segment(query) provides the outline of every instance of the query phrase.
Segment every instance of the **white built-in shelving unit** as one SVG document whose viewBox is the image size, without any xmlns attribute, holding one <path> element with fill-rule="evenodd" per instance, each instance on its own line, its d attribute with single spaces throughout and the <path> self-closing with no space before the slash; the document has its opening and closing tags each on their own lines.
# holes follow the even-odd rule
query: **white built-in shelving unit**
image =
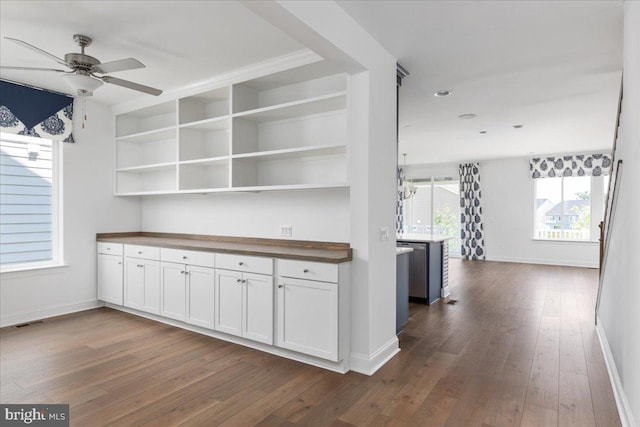
<svg viewBox="0 0 640 427">
<path fill-rule="evenodd" d="M 116 116 L 116 145 L 115 194 L 129 195 L 281 190 L 347 187 L 347 75 L 343 73 L 313 72 L 313 67 L 306 66 L 203 91 L 143 108 L 125 112 Z"/>
</svg>

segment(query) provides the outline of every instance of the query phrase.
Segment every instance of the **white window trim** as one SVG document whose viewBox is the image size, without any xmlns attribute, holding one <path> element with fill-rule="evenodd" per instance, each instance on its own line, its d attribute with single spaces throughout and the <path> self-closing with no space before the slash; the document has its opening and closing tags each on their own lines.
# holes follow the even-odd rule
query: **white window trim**
<svg viewBox="0 0 640 427">
<path fill-rule="evenodd" d="M 586 240 L 568 239 L 548 239 L 536 237 L 536 205 L 537 195 L 536 179 L 532 180 L 533 192 L 533 207 L 532 236 L 531 240 L 534 242 L 553 243 L 581 243 L 590 244 L 599 243 L 599 237 L 600 235 L 597 221 L 593 221 L 594 217 L 594 199 L 602 205 L 604 205 L 604 194 L 605 190 L 604 185 L 604 176 L 595 177 L 590 175 L 590 190 L 591 194 L 590 207 L 590 238 Z M 564 201 L 564 177 L 556 177 L 561 179 L 561 191 L 562 201 Z M 602 185 L 599 186 L 595 185 L 596 179 L 602 179 Z M 561 218 L 564 217 L 564 202 L 561 205 Z M 603 206 L 601 214 L 604 214 L 604 206 Z M 549 178 L 540 178 L 544 180 Z M 564 229 L 561 234 L 564 235 Z"/>
<path fill-rule="evenodd" d="M 49 140 L 51 144 L 53 163 L 52 186 L 53 190 L 52 197 L 53 212 L 52 217 L 52 233 L 53 237 L 52 258 L 50 261 L 15 264 L 4 266 L 0 266 L 0 274 L 63 267 L 68 265 L 64 263 L 63 224 L 63 190 L 62 186 L 63 180 L 63 173 L 62 169 L 63 161 L 63 143 L 56 140 Z M 11 139 L 22 142 L 27 142 L 32 141 L 33 137 L 28 137 L 21 135 L 3 133 L 3 138 Z"/>
</svg>

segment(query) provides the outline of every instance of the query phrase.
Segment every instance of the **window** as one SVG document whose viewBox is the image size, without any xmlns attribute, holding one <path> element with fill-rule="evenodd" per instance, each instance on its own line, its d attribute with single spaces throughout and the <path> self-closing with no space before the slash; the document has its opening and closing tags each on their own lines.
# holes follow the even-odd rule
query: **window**
<svg viewBox="0 0 640 427">
<path fill-rule="evenodd" d="M 58 196 L 59 192 L 58 167 L 59 162 L 58 142 L 44 139 L 4 133 L 0 133 L 0 268 L 5 271 L 56 265 L 60 260 Z"/>
<path fill-rule="evenodd" d="M 597 240 L 598 236 L 597 227 L 602 218 L 606 187 L 608 177 L 600 176 L 581 176 L 579 177 L 563 177 L 536 179 L 535 184 L 534 239 L 549 240 L 566 240 L 589 241 Z"/>
<path fill-rule="evenodd" d="M 427 179 L 412 180 L 417 189 L 416 194 L 411 198 L 404 201 L 404 231 L 408 233 L 445 235 L 451 237 L 449 244 L 449 255 L 460 256 L 460 187 L 458 178 L 427 178 Z"/>
</svg>

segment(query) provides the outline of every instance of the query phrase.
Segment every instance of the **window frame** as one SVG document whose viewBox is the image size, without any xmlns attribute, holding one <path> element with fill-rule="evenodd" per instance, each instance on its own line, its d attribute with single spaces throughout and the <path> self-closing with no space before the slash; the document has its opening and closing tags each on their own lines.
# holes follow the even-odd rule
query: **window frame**
<svg viewBox="0 0 640 427">
<path fill-rule="evenodd" d="M 63 181 L 63 147 L 61 141 L 44 138 L 40 138 L 2 132 L 0 138 L 8 141 L 23 142 L 30 142 L 40 144 L 44 142 L 50 144 L 52 157 L 52 259 L 44 261 L 37 261 L 4 265 L 0 265 L 0 273 L 6 273 L 54 268 L 65 266 L 64 262 L 63 227 L 63 189 L 62 185 Z"/>
<path fill-rule="evenodd" d="M 538 193 L 536 182 L 541 179 L 560 179 L 561 206 L 560 221 L 565 216 L 564 207 L 564 176 L 552 178 L 541 178 L 532 180 L 533 189 L 532 212 L 532 240 L 538 242 L 558 242 L 581 243 L 599 243 L 598 221 L 594 221 L 594 218 L 602 220 L 604 212 L 605 179 L 605 175 L 597 176 L 589 175 L 590 189 L 590 214 L 589 239 L 578 239 L 562 238 L 558 239 L 540 238 L 536 237 L 537 233 L 536 223 L 537 219 L 536 216 Z"/>
</svg>

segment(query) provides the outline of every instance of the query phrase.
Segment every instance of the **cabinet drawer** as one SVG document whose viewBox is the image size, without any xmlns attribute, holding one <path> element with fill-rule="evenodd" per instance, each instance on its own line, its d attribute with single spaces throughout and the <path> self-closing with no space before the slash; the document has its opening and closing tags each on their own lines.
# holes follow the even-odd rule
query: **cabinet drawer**
<svg viewBox="0 0 640 427">
<path fill-rule="evenodd" d="M 125 256 L 132 257 L 148 259 L 156 260 L 160 260 L 160 248 L 150 246 L 132 245 L 126 244 L 128 245 L 124 245 L 124 252 Z"/>
<path fill-rule="evenodd" d="M 226 254 L 216 254 L 216 268 L 247 272 L 270 275 L 273 275 L 273 259 L 269 258 L 257 257 L 240 255 Z"/>
<path fill-rule="evenodd" d="M 177 249 L 161 248 L 161 257 L 162 261 L 209 267 L 215 267 L 215 256 L 213 252 L 194 251 Z"/>
<path fill-rule="evenodd" d="M 278 260 L 278 276 L 312 280 L 337 283 L 338 281 L 338 265 L 334 264 L 314 262 L 290 260 Z"/>
<path fill-rule="evenodd" d="M 98 253 L 108 254 L 115 255 L 123 255 L 123 244 L 117 243 L 97 242 L 97 249 Z"/>
</svg>

